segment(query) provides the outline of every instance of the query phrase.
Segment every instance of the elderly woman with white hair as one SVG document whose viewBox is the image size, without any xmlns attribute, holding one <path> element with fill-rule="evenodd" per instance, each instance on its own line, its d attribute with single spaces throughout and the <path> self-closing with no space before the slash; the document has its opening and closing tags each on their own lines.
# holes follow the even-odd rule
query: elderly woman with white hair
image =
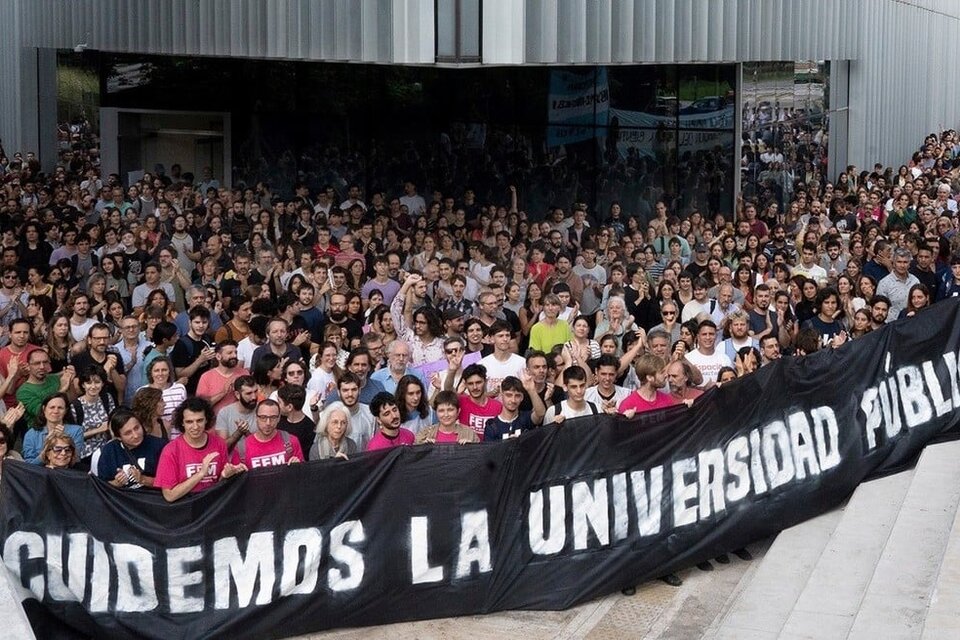
<svg viewBox="0 0 960 640">
<path fill-rule="evenodd" d="M 357 453 L 359 449 L 355 441 L 349 437 L 351 430 L 348 410 L 343 403 L 337 401 L 326 406 L 319 416 L 316 429 L 316 437 L 309 453 L 309 460 L 321 460 L 335 458 L 347 459 L 351 455 Z"/>
<path fill-rule="evenodd" d="M 608 299 L 606 308 L 602 312 L 602 317 L 598 322 L 594 335 L 597 340 L 608 334 L 616 337 L 619 345 L 624 334 L 637 332 L 638 328 L 632 316 L 628 314 L 624 297 L 613 295 Z"/>
</svg>

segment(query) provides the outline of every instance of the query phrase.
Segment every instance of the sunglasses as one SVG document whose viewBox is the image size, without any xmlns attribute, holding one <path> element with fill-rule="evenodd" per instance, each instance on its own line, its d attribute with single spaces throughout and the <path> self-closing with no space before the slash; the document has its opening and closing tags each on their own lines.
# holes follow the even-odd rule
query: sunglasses
<svg viewBox="0 0 960 640">
<path fill-rule="evenodd" d="M 6 444 L 7 442 L 6 438 L 2 437 L 0 437 L 0 444 Z"/>
<path fill-rule="evenodd" d="M 52 446 L 51 451 L 55 454 L 59 454 L 71 452 L 74 450 L 74 446 Z"/>
<path fill-rule="evenodd" d="M 459 353 L 460 353 L 461 349 L 448 349 L 444 352 L 448 355 L 453 355 Z"/>
</svg>

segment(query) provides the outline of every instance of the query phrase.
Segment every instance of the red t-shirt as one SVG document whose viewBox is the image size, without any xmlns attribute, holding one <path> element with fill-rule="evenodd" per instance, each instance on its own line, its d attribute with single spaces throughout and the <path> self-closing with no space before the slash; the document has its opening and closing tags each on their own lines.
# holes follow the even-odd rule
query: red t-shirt
<svg viewBox="0 0 960 640">
<path fill-rule="evenodd" d="M 177 438 L 166 445 L 161 453 L 154 482 L 154 487 L 171 489 L 193 475 L 201 468 L 204 457 L 211 452 L 218 452 L 219 454 L 210 465 L 207 476 L 196 485 L 191 492 L 197 492 L 210 488 L 219 480 L 224 465 L 228 460 L 227 442 L 211 430 L 207 432 L 207 443 L 201 448 L 193 448 L 184 437 Z"/>
<path fill-rule="evenodd" d="M 40 348 L 28 343 L 17 356 L 19 361 L 18 380 L 13 382 L 8 388 L 8 393 L 2 397 L 7 408 L 14 407 L 17 403 L 15 395 L 17 390 L 27 379 L 26 375 L 20 376 L 19 372 L 28 373 L 28 367 L 27 363 L 29 355 L 32 352 Z M 5 379 L 9 377 L 9 373 L 8 364 L 14 356 L 8 345 L 0 349 L 0 374 Z"/>
<path fill-rule="evenodd" d="M 442 431 L 438 430 L 436 436 L 435 442 L 438 444 L 445 443 L 449 443 L 456 444 L 458 441 L 458 436 L 456 432 L 446 433 Z"/>
<path fill-rule="evenodd" d="M 498 416 L 502 410 L 502 404 L 498 401 L 492 398 L 488 398 L 485 405 L 481 406 L 474 402 L 468 394 L 464 394 L 459 397 L 460 403 L 459 423 L 463 425 L 469 427 L 475 431 L 481 441 L 483 441 L 485 427 L 487 420 Z"/>
<path fill-rule="evenodd" d="M 261 441 L 253 433 L 244 438 L 244 457 L 242 462 L 250 469 L 274 466 L 282 466 L 288 464 L 293 457 L 303 462 L 304 456 L 298 439 L 288 434 L 287 443 L 284 442 L 283 434 L 278 429 L 271 439 L 265 442 Z M 240 464 L 239 446 L 234 448 L 231 458 L 231 463 Z"/>
<path fill-rule="evenodd" d="M 647 412 L 672 406 L 677 403 L 671 396 L 661 391 L 657 391 L 655 398 L 652 402 L 648 401 L 643 398 L 636 392 L 632 393 L 619 404 L 618 409 L 619 414 L 631 409 L 635 409 L 636 413 Z"/>
<path fill-rule="evenodd" d="M 400 427 L 397 437 L 391 439 L 384 436 L 381 430 L 378 430 L 376 434 L 372 437 L 367 446 L 367 451 L 371 451 L 383 449 L 387 449 L 399 446 L 406 446 L 413 445 L 415 440 L 415 436 L 412 431 Z"/>
</svg>

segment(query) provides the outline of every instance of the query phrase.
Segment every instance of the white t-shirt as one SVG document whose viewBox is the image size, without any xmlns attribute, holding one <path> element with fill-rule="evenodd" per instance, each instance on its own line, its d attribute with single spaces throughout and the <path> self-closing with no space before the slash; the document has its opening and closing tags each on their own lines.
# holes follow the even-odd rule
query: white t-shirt
<svg viewBox="0 0 960 640">
<path fill-rule="evenodd" d="M 70 328 L 72 336 L 76 341 L 84 341 L 88 336 L 88 334 L 93 325 L 98 321 L 89 317 L 83 324 L 77 325 L 70 321 Z"/>
<path fill-rule="evenodd" d="M 714 354 L 709 356 L 701 353 L 698 349 L 686 354 L 686 359 L 698 369 L 703 376 L 705 385 L 711 382 L 716 382 L 719 370 L 723 367 L 733 367 L 732 363 L 730 359 L 726 354 L 719 350 L 715 350 Z"/>
<path fill-rule="evenodd" d="M 241 366 L 249 370 L 251 369 L 252 356 L 254 351 L 259 345 L 255 344 L 248 336 L 239 342 L 237 348 L 237 354 Z"/>
<path fill-rule="evenodd" d="M 585 400 L 594 403 L 597 407 L 602 412 L 605 400 L 601 396 L 597 385 L 587 388 L 585 395 Z M 605 402 L 612 402 L 614 408 L 618 407 L 621 402 L 630 395 L 631 391 L 627 388 L 615 385 L 613 397 Z"/>
<path fill-rule="evenodd" d="M 567 419 L 584 416 L 590 416 L 600 414 L 599 407 L 594 404 L 592 408 L 589 400 L 581 411 L 576 411 L 571 408 L 567 399 L 560 403 L 561 413 Z M 556 405 L 547 406 L 542 425 L 546 426 L 551 425 L 556 415 Z"/>
<path fill-rule="evenodd" d="M 503 379 L 509 376 L 520 377 L 520 373 L 526 366 L 526 361 L 522 356 L 511 353 L 506 362 L 502 362 L 496 359 L 495 354 L 491 354 L 481 359 L 478 363 L 486 367 L 487 377 L 487 391 L 498 389 Z"/>
<path fill-rule="evenodd" d="M 307 392 L 316 392 L 320 393 L 321 400 L 326 398 L 327 393 L 327 387 L 332 381 L 335 385 L 336 379 L 333 371 L 327 372 L 318 366 L 313 372 L 306 386 Z"/>
</svg>

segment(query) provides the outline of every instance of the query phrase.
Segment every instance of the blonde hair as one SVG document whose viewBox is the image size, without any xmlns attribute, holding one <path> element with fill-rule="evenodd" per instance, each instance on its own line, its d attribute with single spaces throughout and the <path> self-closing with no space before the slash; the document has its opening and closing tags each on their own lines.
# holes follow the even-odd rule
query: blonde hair
<svg viewBox="0 0 960 640">
<path fill-rule="evenodd" d="M 46 439 L 39 455 L 40 462 L 45 465 L 50 464 L 50 457 L 54 446 L 61 442 L 66 442 L 70 447 L 72 451 L 70 466 L 74 466 L 78 460 L 78 454 L 75 443 L 71 437 L 64 433 L 52 433 Z"/>
</svg>

